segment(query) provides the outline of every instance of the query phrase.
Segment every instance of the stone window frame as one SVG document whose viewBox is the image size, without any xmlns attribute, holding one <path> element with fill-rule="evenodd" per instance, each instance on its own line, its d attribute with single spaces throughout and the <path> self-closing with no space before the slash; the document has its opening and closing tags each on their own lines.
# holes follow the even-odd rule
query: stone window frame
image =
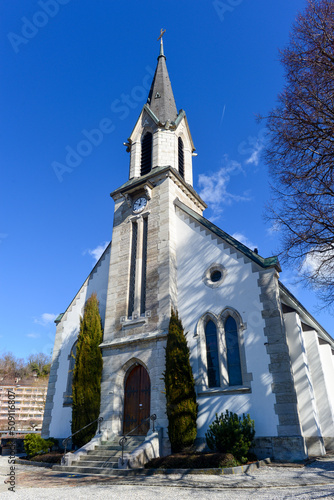
<svg viewBox="0 0 334 500">
<path fill-rule="evenodd" d="M 251 382 L 253 379 L 252 374 L 247 372 L 246 357 L 244 341 L 244 333 L 246 329 L 246 325 L 243 321 L 241 315 L 234 308 L 226 307 L 217 315 L 209 311 L 205 312 L 198 321 L 195 336 L 197 337 L 199 358 L 199 374 L 198 395 L 214 395 L 218 393 L 238 393 L 251 392 Z M 234 386 L 229 386 L 227 363 L 227 354 L 225 336 L 225 330 L 224 326 L 226 320 L 230 315 L 236 322 L 238 334 L 238 339 L 242 380 L 242 385 Z M 209 387 L 207 372 L 207 354 L 206 349 L 205 326 L 210 319 L 215 323 L 217 330 L 217 335 L 219 358 L 219 368 L 220 386 L 213 388 Z"/>
<path fill-rule="evenodd" d="M 221 264 L 216 262 L 214 262 L 207 268 L 202 277 L 202 280 L 205 285 L 211 288 L 218 288 L 225 280 L 227 272 L 225 267 Z M 211 279 L 211 275 L 216 271 L 220 271 L 221 273 L 221 278 L 217 281 L 212 281 Z"/>
<path fill-rule="evenodd" d="M 150 224 L 150 210 L 145 210 L 144 212 L 130 216 L 127 223 L 137 223 L 137 237 L 135 266 L 134 293 L 134 301 L 131 315 L 129 310 L 130 300 L 130 294 L 129 294 L 132 276 L 131 275 L 132 251 L 130 251 L 131 257 L 129 261 L 127 281 L 127 298 L 126 305 L 127 315 L 121 316 L 120 321 L 123 330 L 139 326 L 143 326 L 151 316 L 151 311 L 147 308 L 147 301 L 145 296 L 145 308 L 142 307 L 143 293 L 142 287 L 147 285 L 147 275 L 148 269 L 146 260 L 146 276 L 145 280 L 143 280 L 143 270 L 142 266 L 144 261 L 143 256 L 144 234 L 144 220 L 146 220 L 147 227 L 146 242 L 146 259 L 147 257 L 148 247 L 147 247 Z M 130 245 L 132 249 L 132 228 L 131 230 Z M 137 265 L 140 265 L 140 271 L 137 270 Z M 137 259 L 138 255 L 142 258 Z M 133 309 L 137 306 L 135 310 Z"/>
</svg>

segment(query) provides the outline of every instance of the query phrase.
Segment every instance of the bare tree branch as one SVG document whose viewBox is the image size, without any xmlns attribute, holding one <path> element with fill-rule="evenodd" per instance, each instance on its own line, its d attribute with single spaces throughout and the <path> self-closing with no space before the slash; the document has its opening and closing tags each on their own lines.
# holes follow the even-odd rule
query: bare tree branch
<svg viewBox="0 0 334 500">
<path fill-rule="evenodd" d="M 286 85 L 278 97 L 278 104 L 267 117 L 269 140 L 264 154 L 273 180 L 272 185 L 273 198 L 267 210 L 267 218 L 281 228 L 282 240 L 281 257 L 296 263 L 307 282 L 316 288 L 325 304 L 330 305 L 334 304 L 334 4 L 333 0 L 308 0 L 308 4 L 304 12 L 299 14 L 291 32 L 289 45 L 279 53 L 285 71 Z"/>
</svg>

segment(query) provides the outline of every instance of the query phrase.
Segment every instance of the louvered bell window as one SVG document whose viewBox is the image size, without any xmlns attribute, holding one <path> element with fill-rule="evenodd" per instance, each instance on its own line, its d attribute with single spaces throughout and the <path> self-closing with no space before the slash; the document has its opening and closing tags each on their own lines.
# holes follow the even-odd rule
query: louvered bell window
<svg viewBox="0 0 334 500">
<path fill-rule="evenodd" d="M 141 162 L 141 174 L 142 176 L 150 172 L 152 168 L 152 134 L 148 131 L 144 136 L 142 141 Z"/>
<path fill-rule="evenodd" d="M 178 169 L 180 174 L 183 179 L 184 177 L 184 147 L 183 142 L 181 137 L 179 137 L 178 140 Z"/>
</svg>

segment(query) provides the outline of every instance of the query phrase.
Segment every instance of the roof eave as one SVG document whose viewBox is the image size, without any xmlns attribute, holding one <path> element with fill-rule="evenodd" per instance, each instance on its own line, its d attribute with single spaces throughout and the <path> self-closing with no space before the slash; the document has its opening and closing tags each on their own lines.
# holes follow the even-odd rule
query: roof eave
<svg viewBox="0 0 334 500">
<path fill-rule="evenodd" d="M 331 336 L 320 324 L 299 301 L 283 284 L 283 283 L 279 281 L 279 286 L 281 297 L 289 306 L 298 311 L 302 320 L 303 320 L 312 326 L 317 332 L 321 334 L 322 338 L 328 341 L 334 349 L 334 340 Z"/>
</svg>

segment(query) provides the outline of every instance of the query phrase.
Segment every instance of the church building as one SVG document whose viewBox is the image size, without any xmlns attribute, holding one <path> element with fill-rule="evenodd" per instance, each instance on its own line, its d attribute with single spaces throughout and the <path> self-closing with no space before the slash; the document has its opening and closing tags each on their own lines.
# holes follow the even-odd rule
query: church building
<svg viewBox="0 0 334 500">
<path fill-rule="evenodd" d="M 311 456 L 322 455 L 334 447 L 334 340 L 279 280 L 280 265 L 276 256 L 262 257 L 209 221 L 203 215 L 206 205 L 193 187 L 192 159 L 195 150 L 185 111 L 176 107 L 161 39 L 160 53 L 147 101 L 126 144 L 130 157 L 129 179 L 110 194 L 115 203 L 112 240 L 68 307 L 56 320 L 57 327 L 44 418 L 42 436 L 64 439 L 71 434 L 72 375 L 77 338 L 86 301 L 93 292 L 97 294 L 104 333 L 102 345 L 103 367 L 100 410 L 102 437 L 107 441 L 127 433 L 153 414 L 157 417 L 155 424 L 160 434 L 159 454 L 168 454 L 169 446 L 164 383 L 162 377 L 165 367 L 165 349 L 171 308 L 177 310 L 186 332 L 198 403 L 197 446 L 204 448 L 206 431 L 216 415 L 228 410 L 239 414 L 248 413 L 255 422 L 256 437 L 254 450 L 259 458 L 268 457 L 284 460 L 301 460 Z M 138 433 L 148 432 L 148 425 Z"/>
</svg>

